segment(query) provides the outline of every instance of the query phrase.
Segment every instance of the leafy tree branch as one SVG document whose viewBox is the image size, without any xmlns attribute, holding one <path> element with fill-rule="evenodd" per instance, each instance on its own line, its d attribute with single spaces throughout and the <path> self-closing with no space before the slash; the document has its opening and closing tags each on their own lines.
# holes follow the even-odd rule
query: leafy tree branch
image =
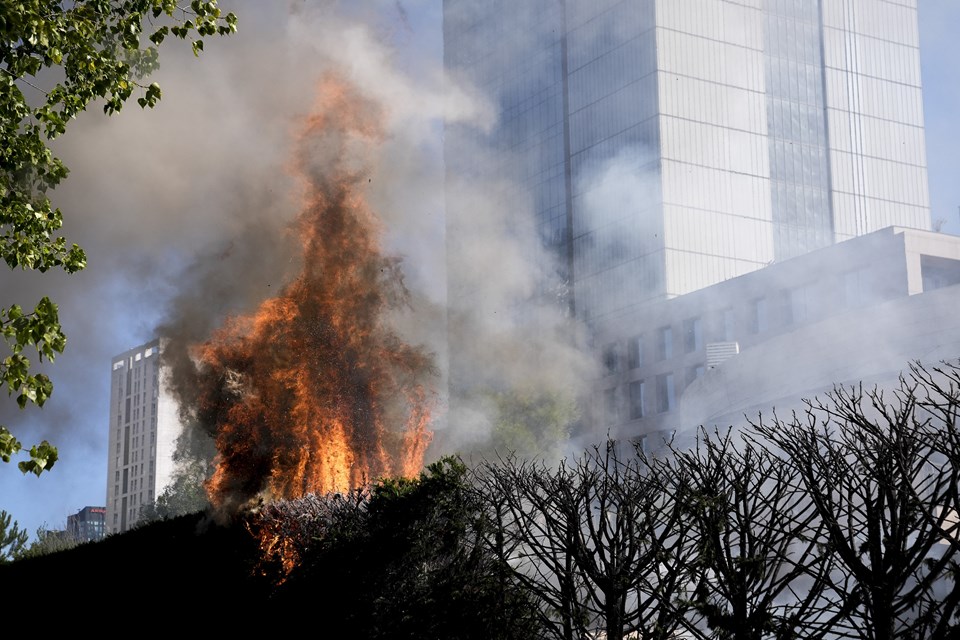
<svg viewBox="0 0 960 640">
<path fill-rule="evenodd" d="M 116 114 L 132 96 L 142 108 L 154 107 L 162 96 L 160 85 L 142 80 L 158 68 L 158 47 L 169 35 L 190 42 L 193 54 L 200 55 L 206 37 L 234 33 L 238 21 L 233 13 L 223 14 L 216 0 L 179 3 L 168 0 L 6 0 L 0 4 L 0 258 L 12 269 L 44 271 L 57 268 L 71 274 L 86 267 L 85 251 L 58 234 L 64 222 L 61 210 L 52 206 L 48 194 L 68 176 L 68 169 L 46 144 L 66 132 L 67 124 L 93 102 L 102 101 L 105 114 Z M 53 389 L 47 376 L 30 373 L 31 362 L 23 352 L 25 346 L 36 346 L 40 360 L 52 360 L 66 345 L 54 303 L 44 297 L 28 315 L 17 304 L 0 310 L 0 329 L 10 352 L 0 367 L 0 386 L 6 385 L 22 409 L 28 403 L 42 405 Z M 23 472 L 41 473 L 56 461 L 57 450 L 45 442 L 31 448 L 31 460 L 19 465 Z M 7 428 L 0 425 L 0 459 L 7 463 L 23 447 Z"/>
</svg>

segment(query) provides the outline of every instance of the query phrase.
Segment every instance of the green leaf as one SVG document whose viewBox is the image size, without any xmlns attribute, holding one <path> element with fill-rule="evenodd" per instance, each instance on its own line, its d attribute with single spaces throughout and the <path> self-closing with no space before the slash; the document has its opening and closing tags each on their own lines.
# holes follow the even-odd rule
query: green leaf
<svg viewBox="0 0 960 640">
<path fill-rule="evenodd" d="M 58 459 L 58 450 L 45 440 L 38 445 L 31 447 L 29 454 L 31 460 L 19 462 L 18 467 L 24 474 L 29 473 L 33 473 L 38 476 L 44 471 L 52 468 Z"/>
<path fill-rule="evenodd" d="M 201 36 L 235 32 L 236 18 L 231 13 L 222 18 L 216 0 L 195 3 L 193 14 L 172 0 L 49 2 L 16 0 L 0 3 L 0 176 L 0 260 L 10 268 L 46 272 L 56 268 L 71 274 L 87 267 L 85 251 L 58 234 L 63 222 L 60 210 L 52 206 L 48 194 L 68 176 L 68 168 L 50 150 L 48 142 L 66 133 L 68 123 L 99 99 L 106 115 L 117 113 L 131 97 L 143 108 L 155 106 L 163 94 L 156 82 L 145 86 L 142 79 L 158 68 L 158 47 L 170 33 L 185 40 L 195 32 Z M 0 333 L 10 353 L 0 364 L 0 382 L 22 407 L 32 403 L 42 405 L 52 392 L 52 384 L 46 376 L 32 374 L 24 351 L 33 346 L 41 360 L 51 360 L 65 348 L 66 340 L 59 322 L 56 305 L 45 297 L 30 314 L 16 304 L 0 310 Z M 55 450 L 39 446 L 21 467 L 36 474 L 56 461 Z M 19 450 L 19 443 L 5 429 L 0 432 L 0 454 L 5 462 Z M 29 102 L 21 88 L 39 82 L 49 84 L 41 86 L 37 103 Z M 164 21 L 141 43 L 144 21 L 152 18 Z M 190 44 L 195 56 L 205 45 L 200 37 Z"/>
</svg>

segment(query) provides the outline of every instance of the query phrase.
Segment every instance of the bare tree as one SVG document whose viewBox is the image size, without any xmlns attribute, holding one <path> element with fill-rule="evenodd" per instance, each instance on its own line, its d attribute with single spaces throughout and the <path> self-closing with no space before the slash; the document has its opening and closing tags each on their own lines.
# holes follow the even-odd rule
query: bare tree
<svg viewBox="0 0 960 640">
<path fill-rule="evenodd" d="M 673 499 L 681 505 L 691 531 L 690 539 L 694 552 L 685 570 L 697 584 L 690 602 L 692 609 L 701 614 L 706 628 L 691 626 L 689 631 L 697 637 L 749 640 L 764 638 L 823 638 L 831 621 L 822 596 L 833 558 L 819 551 L 825 527 L 797 482 L 797 471 L 773 457 L 766 448 L 746 439 L 735 440 L 732 429 L 711 435 L 701 428 L 692 449 L 676 449 L 671 443 L 671 456 L 661 459 L 659 477 L 686 476 L 686 481 L 673 483 L 681 490 Z"/>
<path fill-rule="evenodd" d="M 509 456 L 496 463 L 485 463 L 475 471 L 475 483 L 485 504 L 490 525 L 486 538 L 487 544 L 506 566 L 511 566 L 516 578 L 540 603 L 541 622 L 555 637 L 567 640 L 582 637 L 586 632 L 588 616 L 580 602 L 583 596 L 583 581 L 575 567 L 571 551 L 570 528 L 552 501 L 551 484 L 547 480 L 553 473 L 542 463 Z"/>
<path fill-rule="evenodd" d="M 936 434 L 948 433 L 955 427 L 944 425 L 938 413 L 921 401 L 931 399 L 921 377 L 901 377 L 898 388 L 865 390 L 862 385 L 835 388 L 823 398 L 807 401 L 806 410 L 787 419 L 757 420 L 751 430 L 782 451 L 783 464 L 790 466 L 821 522 L 825 533 L 823 551 L 834 555 L 836 564 L 828 586 L 838 620 L 832 631 L 839 637 L 885 640 L 896 638 L 945 638 L 958 632 L 956 621 L 960 592 L 955 588 L 956 546 L 945 539 L 945 532 L 956 534 L 956 527 L 949 524 L 949 505 L 956 505 L 956 467 L 938 451 Z"/>
<path fill-rule="evenodd" d="M 603 630 L 606 640 L 619 640 L 634 632 L 645 638 L 671 638 L 683 625 L 681 603 L 688 595 L 681 556 L 688 548 L 681 510 L 661 483 L 650 478 L 653 469 L 637 456 L 621 454 L 618 443 L 610 441 L 588 450 L 575 460 L 562 462 L 555 470 L 539 463 L 507 458 L 481 467 L 478 484 L 500 524 L 492 540 L 516 572 L 518 579 L 541 599 L 544 621 L 556 637 L 568 640 Z"/>
</svg>

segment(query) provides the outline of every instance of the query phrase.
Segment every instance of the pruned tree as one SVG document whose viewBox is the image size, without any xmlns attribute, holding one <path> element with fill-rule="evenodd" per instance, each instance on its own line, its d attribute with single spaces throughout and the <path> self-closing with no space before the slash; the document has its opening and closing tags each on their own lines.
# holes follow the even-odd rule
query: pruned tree
<svg viewBox="0 0 960 640">
<path fill-rule="evenodd" d="M 496 463 L 485 463 L 475 470 L 474 483 L 485 507 L 489 523 L 485 541 L 494 554 L 503 561 L 503 567 L 510 567 L 515 577 L 540 602 L 538 610 L 542 624 L 555 637 L 567 640 L 582 637 L 587 631 L 589 616 L 586 607 L 582 605 L 585 589 L 583 577 L 576 567 L 571 549 L 574 543 L 572 536 L 573 527 L 552 503 L 552 485 L 549 481 L 552 471 L 540 461 L 519 459 L 509 455 Z"/>
<path fill-rule="evenodd" d="M 660 471 L 655 477 L 683 478 L 671 484 L 677 491 L 673 498 L 681 507 L 690 531 L 689 539 L 693 552 L 684 570 L 696 586 L 689 601 L 690 608 L 701 615 L 703 626 L 691 625 L 688 631 L 697 637 L 745 640 L 768 638 L 821 638 L 829 631 L 832 620 L 823 597 L 834 558 L 822 550 L 825 531 L 823 522 L 798 482 L 796 470 L 778 459 L 759 443 L 736 437 L 732 429 L 710 433 L 701 428 L 691 449 L 679 449 L 670 444 L 671 455 L 657 460 Z"/>
<path fill-rule="evenodd" d="M 922 377 L 901 377 L 898 387 L 890 390 L 837 386 L 824 397 L 807 401 L 805 410 L 786 419 L 776 416 L 755 421 L 750 430 L 780 450 L 782 462 L 796 473 L 798 485 L 824 524 L 823 551 L 833 555 L 835 563 L 827 588 L 836 604 L 833 613 L 839 618 L 833 628 L 834 636 L 872 640 L 899 638 L 947 638 L 958 632 L 956 616 L 960 602 L 960 589 L 956 589 L 956 544 L 947 540 L 958 532 L 945 505 L 956 504 L 956 467 L 936 447 L 937 434 L 949 433 L 955 427 L 943 423 L 942 416 L 923 403 L 930 399 Z"/>
<path fill-rule="evenodd" d="M 940 528 L 942 543 L 951 545 L 955 555 L 960 553 L 960 361 L 949 362 L 945 361 L 936 366 L 927 367 L 918 362 L 911 363 L 909 376 L 916 384 L 917 403 L 922 410 L 930 415 L 931 419 L 924 424 L 927 443 L 938 455 L 938 473 L 948 475 L 943 496 L 944 502 L 939 509 L 928 514 L 932 525 Z"/>
<path fill-rule="evenodd" d="M 481 467 L 478 484 L 500 525 L 492 544 L 513 568 L 519 580 L 540 599 L 542 619 L 556 637 L 566 640 L 602 631 L 608 640 L 620 639 L 637 632 L 645 638 L 670 638 L 684 625 L 681 603 L 687 595 L 688 585 L 684 571 L 688 532 L 680 509 L 660 482 L 650 480 L 651 469 L 642 458 L 621 453 L 622 444 L 608 441 L 553 469 L 538 462 L 522 462 L 512 457 Z"/>
</svg>

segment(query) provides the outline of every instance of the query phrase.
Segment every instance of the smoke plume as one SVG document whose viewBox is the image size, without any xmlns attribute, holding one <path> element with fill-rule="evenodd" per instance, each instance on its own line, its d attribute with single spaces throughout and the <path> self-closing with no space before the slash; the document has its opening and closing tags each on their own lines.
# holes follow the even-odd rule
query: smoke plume
<svg viewBox="0 0 960 640">
<path fill-rule="evenodd" d="M 398 259 L 382 254 L 380 223 L 363 200 L 362 185 L 367 179 L 365 158 L 383 137 L 380 110 L 341 79 L 329 76 L 320 83 L 318 103 L 296 148 L 296 165 L 304 182 L 305 204 L 293 227 L 302 245 L 302 272 L 276 296 L 261 303 L 255 313 L 231 318 L 204 343 L 191 345 L 174 342 L 165 353 L 182 353 L 171 373 L 182 408 L 215 439 L 217 447 L 216 472 L 207 487 L 214 505 L 227 512 L 264 493 L 271 498 L 296 498 L 306 494 L 348 490 L 385 475 L 414 475 L 421 467 L 429 436 L 427 428 L 432 395 L 433 359 L 425 349 L 405 343 L 386 323 L 387 312 L 409 302 Z"/>
</svg>

